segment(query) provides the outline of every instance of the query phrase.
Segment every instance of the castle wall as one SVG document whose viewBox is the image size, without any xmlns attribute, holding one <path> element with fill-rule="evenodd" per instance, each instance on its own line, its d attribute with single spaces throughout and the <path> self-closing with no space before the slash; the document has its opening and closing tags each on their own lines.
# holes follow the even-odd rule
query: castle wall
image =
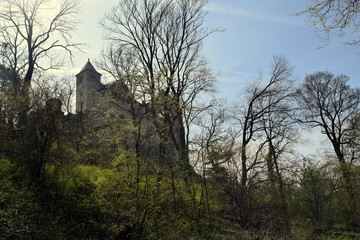
<svg viewBox="0 0 360 240">
<path fill-rule="evenodd" d="M 102 75 L 98 73 L 91 64 L 89 61 L 84 67 L 80 73 L 76 75 L 76 112 L 84 112 L 89 110 L 95 107 L 96 97 L 96 93 L 104 87 L 100 80 Z"/>
</svg>

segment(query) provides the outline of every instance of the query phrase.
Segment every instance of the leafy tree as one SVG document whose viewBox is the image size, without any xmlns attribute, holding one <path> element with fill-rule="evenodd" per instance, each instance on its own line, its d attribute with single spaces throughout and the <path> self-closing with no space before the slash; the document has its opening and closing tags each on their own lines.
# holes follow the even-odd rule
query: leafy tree
<svg viewBox="0 0 360 240">
<path fill-rule="evenodd" d="M 338 162 L 341 171 L 348 197 L 348 204 L 350 208 L 349 220 L 351 225 L 356 225 L 357 221 L 356 219 L 358 207 L 351 170 L 354 163 L 357 159 L 357 154 L 351 150 L 354 143 L 349 137 L 359 130 L 353 126 L 357 126 L 359 120 L 358 118 L 360 111 L 360 89 L 352 88 L 347 83 L 349 79 L 346 75 L 335 76 L 329 72 L 317 72 L 306 76 L 305 80 L 299 92 L 298 100 L 299 104 L 299 114 L 298 118 L 300 122 L 312 127 L 320 127 L 321 133 L 325 135 L 331 144 Z"/>
<path fill-rule="evenodd" d="M 325 164 L 322 166 L 317 166 L 313 163 L 307 160 L 306 159 L 304 166 L 300 170 L 299 182 L 301 187 L 300 200 L 303 201 L 303 208 L 305 209 L 305 213 L 312 223 L 314 232 L 321 232 L 333 219 L 329 218 L 330 214 L 331 215 L 329 206 L 332 199 L 334 199 L 334 193 L 336 190 L 336 186 L 337 182 L 335 178 L 329 174 L 329 164 Z"/>
</svg>

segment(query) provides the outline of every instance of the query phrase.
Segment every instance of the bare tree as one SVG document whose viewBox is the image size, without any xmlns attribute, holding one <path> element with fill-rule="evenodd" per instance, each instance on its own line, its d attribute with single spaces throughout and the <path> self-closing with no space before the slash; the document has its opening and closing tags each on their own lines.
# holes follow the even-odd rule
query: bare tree
<svg viewBox="0 0 360 240">
<path fill-rule="evenodd" d="M 314 27 L 317 31 L 324 32 L 328 38 L 331 33 L 339 36 L 343 36 L 347 33 L 359 33 L 360 27 L 360 23 L 358 18 L 358 14 L 360 9 L 360 2 L 357 0 L 311 0 L 312 4 L 304 10 L 297 14 L 309 14 L 309 25 Z M 360 44 L 360 38 L 357 38 L 348 43 L 357 45 Z"/>
<path fill-rule="evenodd" d="M 312 127 L 320 127 L 322 133 L 328 138 L 332 145 L 335 154 L 337 158 L 342 175 L 345 182 L 345 188 L 348 194 L 350 219 L 350 224 L 356 224 L 357 203 L 356 196 L 354 191 L 351 173 L 351 167 L 358 156 L 354 154 L 350 154 L 349 148 L 353 148 L 354 143 L 349 136 L 354 135 L 354 132 L 359 130 L 355 127 L 358 126 L 360 109 L 360 90 L 351 88 L 347 83 L 349 79 L 346 75 L 335 76 L 329 72 L 317 72 L 306 76 L 304 83 L 299 91 L 299 106 L 300 110 L 298 119 L 302 122 Z"/>
<path fill-rule="evenodd" d="M 272 227 L 285 232 L 289 234 L 290 232 L 289 221 L 285 188 L 286 187 L 283 174 L 283 169 L 285 165 L 284 159 L 288 158 L 291 154 L 298 135 L 294 120 L 291 117 L 291 113 L 293 109 L 294 92 L 292 74 L 292 70 L 285 59 L 281 57 L 274 58 L 273 68 L 275 72 L 278 67 L 284 68 L 282 84 L 275 94 L 267 96 L 260 100 L 260 108 L 264 108 L 266 109 L 260 120 L 259 124 L 261 127 L 264 140 L 266 144 L 263 154 L 266 163 L 270 188 L 271 202 L 274 213 L 272 217 L 275 218 L 276 226 L 270 226 Z M 277 75 L 274 71 L 273 75 Z"/>
<path fill-rule="evenodd" d="M 31 103 L 30 108 L 31 110 L 36 109 L 38 105 L 45 105 L 49 99 L 58 99 L 61 103 L 61 110 L 66 114 L 72 113 L 72 100 L 74 96 L 74 89 L 75 87 L 71 80 L 69 76 L 67 77 L 58 77 L 50 74 L 44 73 L 36 73 L 33 77 L 30 94 L 29 92 Z"/>
<path fill-rule="evenodd" d="M 260 81 L 247 89 L 247 99 L 245 104 L 236 106 L 234 119 L 240 127 L 239 137 L 240 141 L 240 170 L 241 168 L 239 202 L 239 218 L 242 225 L 248 224 L 251 214 L 250 203 L 248 197 L 249 173 L 254 170 L 262 158 L 262 153 L 266 147 L 266 144 L 269 144 L 270 149 L 275 150 L 273 145 L 271 149 L 271 143 L 274 143 L 274 136 L 270 136 L 270 131 L 275 131 L 275 126 L 270 130 L 268 124 L 263 121 L 270 117 L 278 114 L 280 109 L 283 113 L 282 104 L 287 101 L 291 93 L 287 89 L 288 84 L 291 79 L 292 69 L 287 60 L 283 56 L 274 57 L 269 81 L 264 84 Z M 257 143 L 255 154 L 251 155 L 251 151 L 250 143 L 256 141 Z M 272 155 L 271 160 L 271 165 L 275 163 Z M 278 127 L 281 128 L 281 122 L 278 122 Z M 265 140 L 262 139 L 265 134 Z M 264 134 L 265 127 L 266 129 Z"/>
<path fill-rule="evenodd" d="M 35 70 L 46 70 L 59 67 L 63 63 L 58 61 L 56 50 L 65 50 L 72 58 L 72 50 L 78 47 L 78 44 L 72 43 L 71 35 L 75 30 L 78 22 L 77 17 L 79 2 L 78 0 L 63 0 L 59 2 L 54 7 L 54 3 L 47 0 L 3 0 L 0 4 L 0 32 L 2 41 L 0 55 L 2 63 L 6 67 L 11 70 L 13 84 L 16 90 L 21 91 L 26 95 L 28 92 L 33 76 Z"/>
<path fill-rule="evenodd" d="M 198 172 L 202 177 L 202 192 L 200 201 L 204 200 L 207 207 L 209 223 L 211 224 L 213 216 L 210 210 L 210 203 L 211 195 L 208 188 L 209 183 L 208 182 L 209 177 L 216 180 L 217 183 L 224 188 L 231 201 L 234 201 L 236 195 L 233 190 L 231 182 L 236 182 L 236 176 L 232 175 L 229 168 L 233 155 L 233 150 L 234 140 L 228 130 L 229 116 L 226 114 L 227 110 L 222 103 L 222 101 L 218 99 L 216 105 L 211 108 L 206 110 L 205 114 L 196 120 L 197 125 L 202 130 L 193 138 L 192 145 L 192 156 L 196 162 L 195 166 Z"/>
<path fill-rule="evenodd" d="M 211 89 L 213 81 L 212 74 L 206 61 L 200 54 L 202 41 L 212 32 L 203 27 L 205 1 L 187 0 L 167 0 L 163 1 L 155 0 L 123 0 L 105 16 L 101 25 L 105 29 L 107 38 L 118 45 L 131 47 L 139 61 L 139 74 L 145 77 L 145 83 L 141 89 L 145 92 L 150 105 L 155 127 L 161 140 L 160 152 L 164 161 L 173 161 L 172 165 L 188 164 L 188 142 L 184 120 L 184 113 L 190 105 L 194 103 L 200 94 Z M 169 146 L 173 146 L 178 154 L 178 158 L 170 157 Z"/>
</svg>

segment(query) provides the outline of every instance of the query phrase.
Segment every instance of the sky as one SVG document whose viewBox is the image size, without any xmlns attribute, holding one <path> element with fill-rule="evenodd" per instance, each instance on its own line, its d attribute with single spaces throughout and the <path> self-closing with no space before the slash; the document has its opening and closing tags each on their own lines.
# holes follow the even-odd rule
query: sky
<svg viewBox="0 0 360 240">
<path fill-rule="evenodd" d="M 209 0 L 206 10 L 208 14 L 205 20 L 204 26 L 210 29 L 223 29 L 224 31 L 216 32 L 208 37 L 204 43 L 203 54 L 208 58 L 217 77 L 218 96 L 232 101 L 240 94 L 245 84 L 250 83 L 258 78 L 260 72 L 266 75 L 270 70 L 270 66 L 273 56 L 282 55 L 286 57 L 294 68 L 294 76 L 300 82 L 305 75 L 319 71 L 328 70 L 336 75 L 343 74 L 350 76 L 350 84 L 355 87 L 360 87 L 360 70 L 359 66 L 360 58 L 360 48 L 342 44 L 346 40 L 334 37 L 326 44 L 313 29 L 306 25 L 307 15 L 294 16 L 294 13 L 304 10 L 310 1 L 288 0 L 260 0 L 256 1 L 246 0 Z M 79 18 L 82 23 L 79 26 L 78 33 L 74 36 L 74 40 L 85 44 L 82 48 L 83 52 L 75 52 L 75 68 L 70 71 L 76 74 L 80 70 L 89 57 L 93 63 L 100 59 L 100 52 L 106 45 L 102 30 L 99 25 L 100 20 L 113 6 L 117 5 L 118 0 L 82 0 Z"/>
<path fill-rule="evenodd" d="M 217 96 L 225 99 L 229 102 L 235 101 L 240 95 L 245 86 L 258 78 L 260 71 L 265 76 L 269 72 L 273 56 L 280 55 L 285 56 L 294 68 L 294 76 L 298 82 L 302 81 L 306 74 L 327 70 L 337 75 L 344 74 L 350 76 L 350 84 L 354 87 L 360 87 L 360 47 L 347 46 L 342 43 L 347 40 L 333 36 L 327 43 L 322 40 L 313 29 L 306 25 L 307 15 L 294 16 L 295 13 L 305 9 L 310 2 L 306 0 L 256 0 L 209 0 L 206 10 L 208 14 L 203 25 L 210 29 L 219 28 L 225 30 L 211 35 L 204 41 L 203 53 L 211 63 L 213 70 L 217 75 Z M 118 0 L 82 0 L 79 18 L 82 22 L 73 40 L 85 44 L 82 48 L 83 52 L 74 52 L 74 59 L 75 67 L 66 71 L 74 75 L 79 72 L 89 58 L 96 65 L 96 60 L 100 60 L 100 52 L 106 45 L 99 23 L 100 19 L 114 6 L 118 3 Z M 314 148 L 313 144 L 321 145 L 323 140 L 318 139 L 303 147 L 306 152 Z M 318 134 L 316 130 L 307 136 L 318 138 Z"/>
<path fill-rule="evenodd" d="M 212 62 L 215 69 L 220 70 L 221 90 L 228 96 L 236 95 L 237 85 L 255 78 L 259 75 L 259 71 L 267 73 L 273 56 L 283 54 L 294 68 L 294 75 L 300 82 L 306 74 L 310 74 L 316 71 L 327 70 L 336 74 L 344 74 L 350 77 L 352 86 L 360 87 L 360 72 L 359 68 L 360 56 L 360 48 L 353 47 L 342 43 L 346 39 L 333 38 L 326 44 L 313 29 L 306 25 L 307 16 L 294 16 L 294 13 L 305 9 L 309 2 L 296 0 L 267 0 L 253 1 L 219 0 L 210 2 L 207 8 L 209 12 L 207 22 L 208 26 L 219 26 L 225 28 L 226 32 L 216 33 L 207 39 L 205 45 L 205 53 Z M 323 44 L 327 46 L 319 49 Z"/>
</svg>

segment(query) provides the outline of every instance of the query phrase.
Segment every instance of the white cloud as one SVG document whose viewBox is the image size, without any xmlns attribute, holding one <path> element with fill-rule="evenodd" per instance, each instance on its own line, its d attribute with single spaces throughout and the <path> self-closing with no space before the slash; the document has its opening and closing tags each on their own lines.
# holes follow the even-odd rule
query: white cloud
<svg viewBox="0 0 360 240">
<path fill-rule="evenodd" d="M 102 53 L 100 51 L 88 50 L 83 50 L 85 53 L 90 54 L 100 55 Z"/>
<path fill-rule="evenodd" d="M 256 77 L 259 75 L 255 73 L 246 72 L 238 71 L 226 71 L 226 73 L 239 75 L 243 75 L 247 76 Z"/>
<path fill-rule="evenodd" d="M 233 6 L 229 5 L 211 2 L 206 6 L 206 10 L 210 12 L 220 13 L 221 14 L 237 16 L 245 18 L 249 18 L 253 19 L 258 20 L 280 24 L 297 25 L 304 25 L 303 21 L 298 21 L 289 17 L 285 16 L 277 16 L 257 11 L 250 10 L 242 8 L 234 8 Z"/>
</svg>

